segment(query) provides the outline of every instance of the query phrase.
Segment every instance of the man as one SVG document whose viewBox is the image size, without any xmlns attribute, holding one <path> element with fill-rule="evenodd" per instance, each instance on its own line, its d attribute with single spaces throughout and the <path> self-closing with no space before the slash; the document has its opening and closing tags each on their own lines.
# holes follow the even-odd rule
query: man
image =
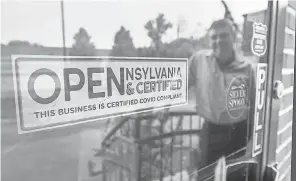
<svg viewBox="0 0 296 181">
<path fill-rule="evenodd" d="M 226 18 L 212 23 L 208 33 L 210 40 L 211 49 L 199 51 L 192 56 L 189 61 L 189 78 L 188 83 L 189 89 L 194 89 L 193 97 L 189 96 L 189 99 L 195 99 L 196 114 L 205 118 L 205 122 L 203 126 L 203 132 L 196 148 L 200 148 L 201 150 L 196 149 L 191 155 L 190 161 L 192 161 L 191 165 L 188 171 L 189 175 L 201 168 L 211 164 L 221 158 L 226 157 L 230 154 L 246 146 L 250 139 L 250 128 L 252 128 L 249 121 L 250 110 L 250 106 L 253 105 L 251 97 L 254 83 L 254 72 L 251 64 L 246 61 L 235 49 L 236 33 L 231 23 Z M 168 109 L 156 112 L 161 120 L 166 120 Z"/>
<path fill-rule="evenodd" d="M 226 19 L 222 19 L 212 23 L 208 33 L 210 40 L 211 49 L 199 51 L 192 56 L 189 61 L 189 88 L 194 88 L 194 99 L 197 101 L 195 105 L 197 114 L 205 118 L 205 122 L 203 126 L 203 133 L 200 140 L 201 148 L 201 155 L 198 150 L 192 153 L 193 158 L 189 159 L 193 161 L 190 171 L 196 170 L 215 162 L 220 158 L 228 155 L 246 146 L 250 138 L 250 133 L 246 130 L 250 130 L 249 118 L 250 112 L 250 105 L 253 105 L 251 97 L 253 88 L 254 80 L 253 76 L 254 72 L 251 64 L 246 61 L 235 49 L 236 33 L 230 21 Z"/>
</svg>

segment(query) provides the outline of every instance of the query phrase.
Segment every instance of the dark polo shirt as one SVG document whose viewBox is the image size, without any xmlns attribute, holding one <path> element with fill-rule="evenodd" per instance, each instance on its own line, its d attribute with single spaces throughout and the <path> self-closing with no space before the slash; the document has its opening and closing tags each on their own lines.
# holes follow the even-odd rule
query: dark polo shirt
<svg viewBox="0 0 296 181">
<path fill-rule="evenodd" d="M 248 119 L 251 99 L 254 82 L 254 69 L 252 65 L 245 60 L 245 58 L 236 54 L 233 62 L 223 69 L 219 66 L 216 59 L 212 54 L 212 50 L 202 50 L 194 54 L 189 60 L 189 88 L 194 88 L 194 93 L 193 97 L 189 97 L 189 99 L 195 99 L 196 108 L 197 114 L 204 117 L 208 121 L 215 124 L 224 125 L 240 122 Z"/>
</svg>

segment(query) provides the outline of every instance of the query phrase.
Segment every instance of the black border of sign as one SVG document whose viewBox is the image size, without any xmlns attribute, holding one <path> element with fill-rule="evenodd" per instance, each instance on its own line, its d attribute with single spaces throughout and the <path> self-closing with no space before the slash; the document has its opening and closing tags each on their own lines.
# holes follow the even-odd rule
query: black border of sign
<svg viewBox="0 0 296 181">
<path fill-rule="evenodd" d="M 15 99 L 17 116 L 18 132 L 20 134 L 28 133 L 46 130 L 55 128 L 59 128 L 69 126 L 101 120 L 109 118 L 113 118 L 121 116 L 125 116 L 139 113 L 148 112 L 154 110 L 164 109 L 166 108 L 184 105 L 188 105 L 188 58 L 169 58 L 147 57 L 123 57 L 101 56 L 95 57 L 73 56 L 54 56 L 32 55 L 12 55 L 13 72 L 14 86 L 14 91 Z M 182 62 L 186 62 L 186 102 L 172 105 L 171 104 L 167 105 L 144 109 L 140 109 L 133 111 L 117 113 L 118 114 L 108 114 L 104 116 L 98 116 L 75 120 L 76 121 L 70 121 L 61 123 L 57 123 L 51 124 L 44 126 L 38 126 L 31 128 L 25 128 L 23 118 L 23 113 L 22 96 L 20 88 L 19 69 L 18 63 L 22 60 L 22 61 L 26 61 L 26 59 L 32 61 L 44 61 L 44 59 L 52 60 L 57 61 L 61 61 L 62 64 L 66 63 L 73 61 L 78 61 L 80 62 L 83 58 L 83 61 L 110 61 L 114 62 L 118 61 L 122 62 L 123 61 L 149 61 L 149 63 L 152 61 L 157 62 L 162 61 L 175 62 L 173 61 Z"/>
</svg>

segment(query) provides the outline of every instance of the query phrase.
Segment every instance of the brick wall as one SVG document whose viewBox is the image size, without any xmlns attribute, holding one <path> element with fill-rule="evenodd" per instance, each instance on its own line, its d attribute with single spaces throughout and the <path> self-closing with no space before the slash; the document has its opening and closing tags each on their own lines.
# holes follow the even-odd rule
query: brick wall
<svg viewBox="0 0 296 181">
<path fill-rule="evenodd" d="M 278 167 L 280 174 L 279 181 L 291 181 L 291 159 L 292 137 L 292 125 L 293 103 L 293 95 L 294 61 L 294 57 L 295 35 L 295 25 L 296 7 L 290 3 L 286 10 L 286 15 L 285 40 L 285 45 L 283 55 L 282 80 L 285 87 L 284 95 L 281 100 L 278 123 L 277 140 L 276 159 L 279 164 Z"/>
</svg>

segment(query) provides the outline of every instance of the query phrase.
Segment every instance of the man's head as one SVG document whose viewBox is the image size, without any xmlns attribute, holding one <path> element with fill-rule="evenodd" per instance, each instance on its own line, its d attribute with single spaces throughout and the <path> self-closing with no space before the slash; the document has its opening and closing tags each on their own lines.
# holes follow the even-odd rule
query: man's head
<svg viewBox="0 0 296 181">
<path fill-rule="evenodd" d="M 216 56 L 219 61 L 219 63 L 224 64 L 230 63 L 232 56 L 233 58 L 234 48 L 234 44 L 236 39 L 236 35 L 232 25 L 229 20 L 225 19 L 221 19 L 223 20 L 218 20 L 213 22 L 209 30 L 210 44 L 214 52 L 214 56 Z"/>
</svg>

